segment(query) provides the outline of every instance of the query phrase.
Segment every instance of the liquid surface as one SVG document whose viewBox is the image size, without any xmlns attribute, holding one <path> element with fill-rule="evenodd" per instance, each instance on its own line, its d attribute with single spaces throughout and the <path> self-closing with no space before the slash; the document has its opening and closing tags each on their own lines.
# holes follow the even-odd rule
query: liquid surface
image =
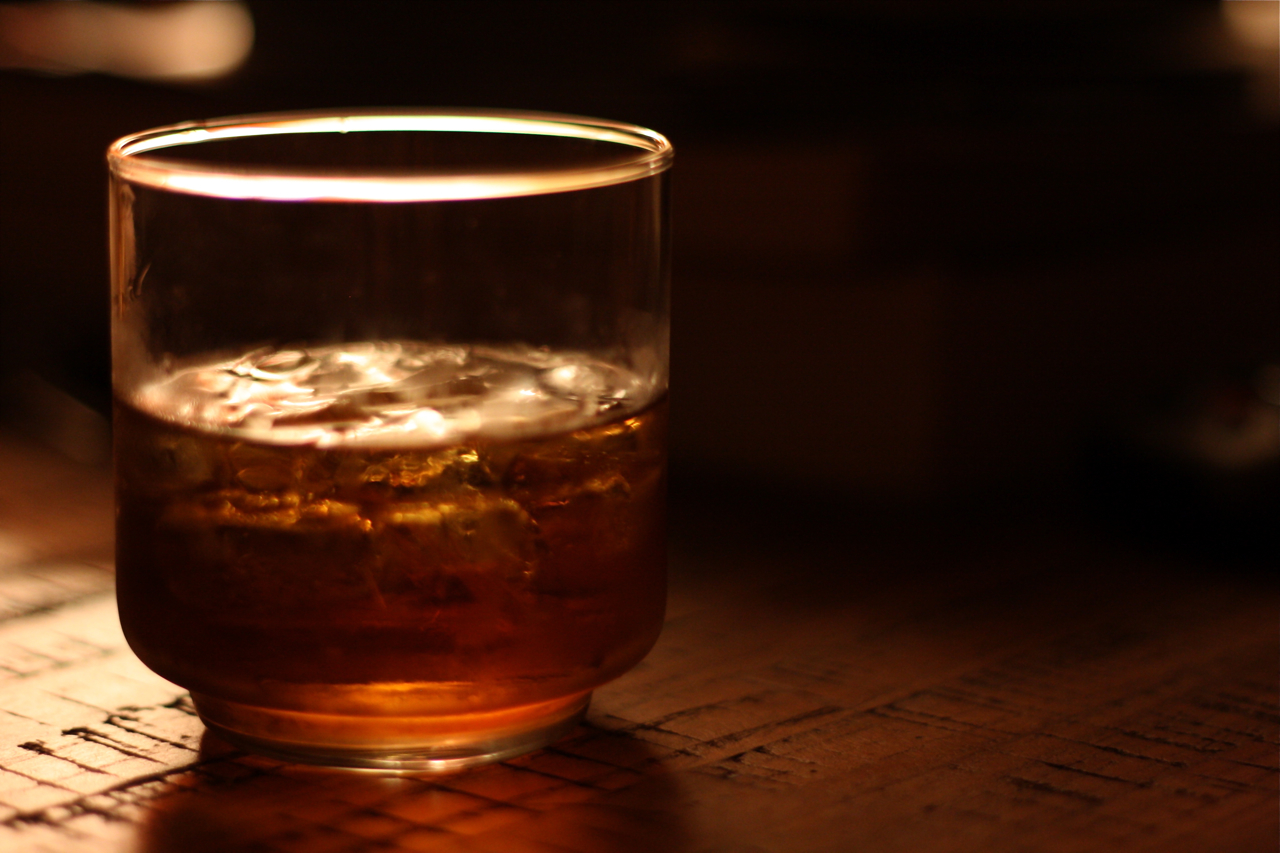
<svg viewBox="0 0 1280 853">
<path fill-rule="evenodd" d="M 258 349 L 236 358 L 185 367 L 135 393 L 132 405 L 154 416 L 201 429 L 224 431 L 260 443 L 321 446 L 443 446 L 469 436 L 512 438 L 576 429 L 645 406 L 656 394 L 636 374 L 577 353 L 558 353 L 537 349 L 501 350 L 485 347 L 430 345 L 411 342 L 373 342 L 304 349 Z"/>
<path fill-rule="evenodd" d="M 665 596 L 665 399 L 634 374 L 572 354 L 378 342 L 312 350 L 256 351 L 234 359 L 191 365 L 117 403 L 118 585 L 122 623 L 135 652 L 158 673 L 202 694 L 263 707 L 369 715 L 463 713 L 545 701 L 590 689 L 632 667 L 656 640 Z"/>
</svg>

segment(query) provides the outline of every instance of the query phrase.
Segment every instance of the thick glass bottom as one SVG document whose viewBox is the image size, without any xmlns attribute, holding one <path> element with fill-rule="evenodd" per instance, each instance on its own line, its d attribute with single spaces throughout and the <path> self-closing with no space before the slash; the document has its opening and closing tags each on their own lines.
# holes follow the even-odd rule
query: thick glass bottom
<svg viewBox="0 0 1280 853">
<path fill-rule="evenodd" d="M 311 713 L 259 707 L 223 700 L 193 692 L 192 697 L 198 714 L 208 728 L 229 743 L 260 754 L 287 761 L 335 767 L 410 772 L 450 772 L 505 759 L 544 747 L 568 733 L 585 713 L 591 697 L 590 691 L 542 703 L 489 712 L 421 717 L 380 717 Z"/>
</svg>

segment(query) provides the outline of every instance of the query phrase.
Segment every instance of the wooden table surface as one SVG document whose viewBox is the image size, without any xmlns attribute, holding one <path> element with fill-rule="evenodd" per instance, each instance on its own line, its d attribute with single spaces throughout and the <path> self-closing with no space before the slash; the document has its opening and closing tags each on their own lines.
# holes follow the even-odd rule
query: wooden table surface
<svg viewBox="0 0 1280 853">
<path fill-rule="evenodd" d="M 110 566 L 110 490 L 106 472 L 78 467 L 38 448 L 0 439 L 0 851 L 22 851 L 539 851 L 985 851 L 1273 851 L 1277 849 L 1277 671 L 1280 600 L 1274 579 L 1121 548 L 1052 513 L 1015 512 L 1005 521 L 927 523 L 891 513 L 804 525 L 804 513 L 758 506 L 744 518 L 700 512 L 697 500 L 677 505 L 668 623 L 656 649 L 636 670 L 597 692 L 586 723 L 554 748 L 476 771 L 446 776 L 330 772 L 245 755 L 205 733 L 181 689 L 149 673 L 126 648 L 116 622 Z"/>
</svg>

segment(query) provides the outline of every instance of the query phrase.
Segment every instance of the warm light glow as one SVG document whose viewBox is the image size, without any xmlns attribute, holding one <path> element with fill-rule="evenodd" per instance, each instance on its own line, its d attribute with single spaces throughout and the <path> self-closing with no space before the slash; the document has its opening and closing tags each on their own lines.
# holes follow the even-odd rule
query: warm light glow
<svg viewBox="0 0 1280 853">
<path fill-rule="evenodd" d="M 245 62 L 253 45 L 253 23 L 246 5 L 238 0 L 201 0 L 129 6 L 77 0 L 0 6 L 0 40 L 4 47 L 2 64 L 58 73 L 100 72 L 141 79 L 189 81 L 217 78 L 233 71 Z"/>
<path fill-rule="evenodd" d="M 1232 65 L 1249 71 L 1248 91 L 1255 116 L 1269 122 L 1280 120 L 1280 77 L 1277 73 L 1280 64 L 1280 3 L 1275 0 L 1228 0 L 1219 4 L 1223 25 L 1229 38 L 1227 59 Z"/>
<path fill-rule="evenodd" d="M 611 185 L 660 173 L 670 166 L 673 148 L 662 135 L 632 125 L 541 114 L 455 114 L 419 113 L 396 115 L 303 115 L 270 117 L 173 126 L 122 139 L 112 146 L 108 155 L 113 173 L 128 181 L 170 191 L 225 198 L 291 201 L 355 201 L 388 202 L 439 201 L 507 197 L 579 190 Z M 144 155 L 207 141 L 284 134 L 375 132 L 383 131 L 499 133 L 569 137 L 615 143 L 630 148 L 632 155 L 594 168 L 530 170 L 473 174 L 445 174 L 371 169 L 364 173 L 327 174 L 316 170 L 221 168 L 200 163 L 151 160 Z"/>
<path fill-rule="evenodd" d="M 1228 29 L 1239 42 L 1252 48 L 1275 51 L 1280 46 L 1280 16 L 1278 12 L 1280 5 L 1272 0 L 1229 0 L 1221 4 L 1222 15 Z"/>
</svg>

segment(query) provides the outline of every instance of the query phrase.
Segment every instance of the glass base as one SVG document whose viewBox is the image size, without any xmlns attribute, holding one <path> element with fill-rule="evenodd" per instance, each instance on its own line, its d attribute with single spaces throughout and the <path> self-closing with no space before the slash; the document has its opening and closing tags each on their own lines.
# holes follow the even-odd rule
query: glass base
<svg viewBox="0 0 1280 853">
<path fill-rule="evenodd" d="M 567 734 L 585 714 L 592 693 L 588 692 L 538 704 L 482 713 L 423 717 L 377 717 L 311 713 L 259 707 L 223 700 L 192 692 L 192 698 L 200 718 L 210 730 L 234 746 L 281 760 L 334 767 L 409 772 L 450 772 L 506 759 L 544 747 Z"/>
</svg>

